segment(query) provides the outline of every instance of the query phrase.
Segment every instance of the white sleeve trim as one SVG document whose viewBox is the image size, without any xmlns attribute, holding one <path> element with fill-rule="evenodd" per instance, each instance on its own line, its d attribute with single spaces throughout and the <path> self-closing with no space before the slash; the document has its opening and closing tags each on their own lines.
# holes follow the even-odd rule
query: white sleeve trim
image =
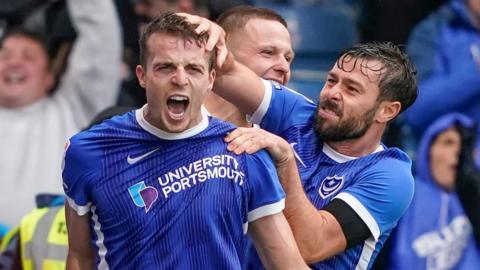
<svg viewBox="0 0 480 270">
<path fill-rule="evenodd" d="M 71 208 L 76 211 L 79 216 L 82 216 L 88 213 L 89 212 L 92 205 L 91 201 L 84 206 L 77 205 L 74 200 L 67 196 L 66 197 L 66 198 Z"/>
<path fill-rule="evenodd" d="M 360 217 L 365 223 L 374 237 L 375 241 L 378 241 L 380 234 L 380 230 L 378 225 L 376 221 L 373 217 L 360 201 L 352 195 L 345 192 L 343 192 L 334 197 L 342 200 L 348 204 Z"/>
<path fill-rule="evenodd" d="M 260 124 L 268 109 L 271 101 L 272 95 L 272 83 L 269 81 L 262 79 L 262 81 L 264 85 L 264 95 L 263 99 L 261 103 L 252 116 L 247 115 L 247 120 L 252 123 L 256 124 Z"/>
<path fill-rule="evenodd" d="M 285 199 L 282 199 L 274 203 L 265 205 L 257 208 L 249 212 L 248 212 L 247 216 L 248 222 L 252 222 L 260 218 L 282 212 L 285 207 Z"/>
</svg>

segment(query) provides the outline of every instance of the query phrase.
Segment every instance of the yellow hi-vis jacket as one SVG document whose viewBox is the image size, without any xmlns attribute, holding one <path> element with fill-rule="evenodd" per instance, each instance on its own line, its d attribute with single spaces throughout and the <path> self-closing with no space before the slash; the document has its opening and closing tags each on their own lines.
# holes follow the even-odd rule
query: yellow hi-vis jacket
<svg viewBox="0 0 480 270">
<path fill-rule="evenodd" d="M 66 260 L 68 249 L 68 238 L 65 217 L 65 206 L 56 206 L 36 209 L 23 217 L 20 227 L 21 257 L 23 270 L 64 270 L 66 266 Z"/>
</svg>

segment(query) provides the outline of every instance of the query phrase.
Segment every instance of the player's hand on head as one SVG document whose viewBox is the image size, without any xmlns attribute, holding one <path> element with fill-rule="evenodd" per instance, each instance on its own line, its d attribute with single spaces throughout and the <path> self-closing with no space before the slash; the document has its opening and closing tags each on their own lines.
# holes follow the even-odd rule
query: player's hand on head
<svg viewBox="0 0 480 270">
<path fill-rule="evenodd" d="M 217 67 L 222 67 L 226 60 L 228 54 L 228 50 L 226 46 L 225 37 L 225 31 L 217 24 L 203 17 L 186 13 L 176 13 L 177 15 L 182 16 L 186 18 L 188 22 L 198 25 L 195 31 L 198 33 L 202 33 L 206 32 L 209 36 L 206 45 L 206 50 L 209 51 L 215 49 L 216 57 L 216 63 Z"/>
<path fill-rule="evenodd" d="M 270 154 L 272 158 L 277 164 L 285 161 L 294 156 L 290 146 L 287 141 L 278 136 L 257 127 L 250 128 L 240 127 L 228 134 L 225 138 L 225 140 L 228 144 L 228 150 L 229 150 L 237 154 L 246 153 L 251 154 L 265 148 Z"/>
</svg>

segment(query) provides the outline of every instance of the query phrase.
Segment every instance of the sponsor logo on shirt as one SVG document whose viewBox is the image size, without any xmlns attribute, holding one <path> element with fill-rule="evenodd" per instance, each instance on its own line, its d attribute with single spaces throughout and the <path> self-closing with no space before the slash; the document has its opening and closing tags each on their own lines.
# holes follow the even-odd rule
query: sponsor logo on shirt
<svg viewBox="0 0 480 270">
<path fill-rule="evenodd" d="M 339 176 L 335 175 L 333 176 L 328 176 L 323 180 L 318 192 L 320 196 L 324 199 L 334 194 L 342 188 L 344 183 L 344 176 Z"/>
<path fill-rule="evenodd" d="M 243 185 L 245 174 L 239 169 L 239 165 L 237 161 L 233 156 L 227 155 L 216 155 L 211 157 L 207 157 L 193 162 L 166 173 L 158 178 L 162 193 L 165 199 L 174 194 L 189 189 L 205 182 L 211 179 L 222 179 L 234 181 L 236 183 L 241 186 Z"/>
<path fill-rule="evenodd" d="M 214 179 L 218 179 L 224 181 L 228 180 L 232 181 L 240 186 L 244 183 L 245 174 L 240 170 L 238 162 L 232 155 L 216 155 L 215 156 L 207 157 L 195 161 L 165 173 L 158 177 L 158 183 L 153 186 L 147 186 L 144 181 L 139 182 L 129 187 L 128 190 L 130 196 L 136 206 L 144 208 L 146 213 L 150 210 L 160 194 L 166 200 L 175 194 L 182 192 L 203 184 L 208 181 Z M 151 154 L 156 149 L 138 157 L 144 156 L 147 154 Z"/>
<path fill-rule="evenodd" d="M 158 198 L 158 190 L 151 186 L 146 186 L 145 182 L 143 181 L 142 181 L 138 183 L 129 187 L 128 190 L 131 197 L 134 203 L 137 207 L 143 207 L 147 214 L 152 207 L 154 203 Z"/>
<path fill-rule="evenodd" d="M 307 167 L 296 151 L 294 147 L 294 146 L 298 144 L 296 143 L 290 143 L 290 145 L 293 151 L 293 153 L 298 162 L 305 168 Z"/>
<path fill-rule="evenodd" d="M 150 151 L 139 156 L 133 157 L 132 158 L 129 154 L 127 157 L 127 163 L 131 165 L 135 164 L 136 163 L 143 159 L 152 154 L 161 148 L 157 148 L 155 149 Z"/>
</svg>

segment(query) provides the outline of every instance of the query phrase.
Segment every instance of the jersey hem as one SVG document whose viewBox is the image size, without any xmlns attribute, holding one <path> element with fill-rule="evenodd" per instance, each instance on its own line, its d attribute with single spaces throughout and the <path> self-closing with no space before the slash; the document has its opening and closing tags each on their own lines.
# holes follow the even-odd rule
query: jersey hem
<svg viewBox="0 0 480 270">
<path fill-rule="evenodd" d="M 88 203 L 84 206 L 83 206 L 76 204 L 74 200 L 67 196 L 66 197 L 66 198 L 71 208 L 80 216 L 82 216 L 88 213 L 90 210 L 92 203 Z"/>
<path fill-rule="evenodd" d="M 285 206 L 285 199 L 281 199 L 281 200 L 274 203 L 265 205 L 257 208 L 247 213 L 248 222 L 252 222 L 260 218 L 270 215 L 276 214 L 282 212 Z"/>
<path fill-rule="evenodd" d="M 263 99 L 256 111 L 252 114 L 252 116 L 247 115 L 247 121 L 256 124 L 260 124 L 260 123 L 265 115 L 269 107 L 272 95 L 272 86 L 270 81 L 265 80 L 261 79 L 264 85 L 264 90 L 265 90 Z"/>
</svg>

